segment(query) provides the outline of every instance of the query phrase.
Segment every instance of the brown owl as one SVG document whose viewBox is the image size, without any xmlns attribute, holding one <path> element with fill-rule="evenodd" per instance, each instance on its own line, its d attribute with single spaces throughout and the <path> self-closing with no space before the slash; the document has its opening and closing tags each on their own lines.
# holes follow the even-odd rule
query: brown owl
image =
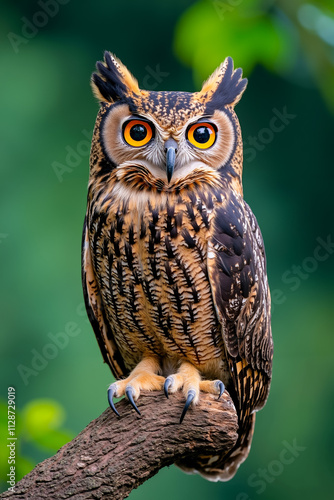
<svg viewBox="0 0 334 500">
<path fill-rule="evenodd" d="M 110 406 L 117 415 L 112 398 L 125 395 L 138 413 L 136 402 L 142 390 L 164 390 L 166 395 L 182 389 L 186 400 L 181 421 L 190 405 L 196 405 L 202 391 L 220 395 L 227 388 L 235 404 L 239 419 L 239 438 L 233 450 L 215 457 L 199 456 L 180 465 L 186 470 L 199 473 L 210 480 L 229 480 L 249 453 L 255 422 L 255 412 L 264 406 L 270 388 L 273 348 L 270 321 L 270 297 L 263 240 L 255 217 L 243 198 L 242 179 L 242 140 L 239 122 L 234 109 L 247 85 L 240 69 L 234 70 L 232 59 L 228 58 L 203 85 L 199 93 L 140 91 L 137 81 L 117 58 L 106 52 L 104 62 L 97 63 L 98 72 L 92 75 L 93 92 L 100 102 L 92 143 L 87 213 L 84 226 L 82 256 L 83 286 L 87 311 L 105 361 L 118 381 L 109 386 L 108 395 Z"/>
</svg>

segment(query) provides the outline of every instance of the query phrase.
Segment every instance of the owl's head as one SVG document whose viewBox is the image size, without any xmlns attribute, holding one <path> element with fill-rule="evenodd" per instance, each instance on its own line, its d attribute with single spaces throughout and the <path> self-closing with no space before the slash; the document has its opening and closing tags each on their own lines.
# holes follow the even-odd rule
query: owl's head
<svg viewBox="0 0 334 500">
<path fill-rule="evenodd" d="M 242 142 L 239 122 L 233 108 L 240 99 L 247 83 L 247 79 L 242 79 L 242 69 L 233 70 L 233 60 L 228 57 L 203 85 L 199 92 L 192 93 L 171 91 L 167 92 L 148 91 L 139 89 L 138 82 L 121 62 L 109 52 L 105 52 L 104 62 L 97 62 L 98 73 L 92 74 L 92 88 L 101 105 L 94 132 L 91 159 L 91 168 L 95 176 L 104 176 L 109 172 L 113 172 L 113 177 L 121 186 L 141 191 L 146 190 L 161 192 L 170 192 L 196 185 L 221 183 L 228 184 L 241 192 L 242 158 Z"/>
</svg>

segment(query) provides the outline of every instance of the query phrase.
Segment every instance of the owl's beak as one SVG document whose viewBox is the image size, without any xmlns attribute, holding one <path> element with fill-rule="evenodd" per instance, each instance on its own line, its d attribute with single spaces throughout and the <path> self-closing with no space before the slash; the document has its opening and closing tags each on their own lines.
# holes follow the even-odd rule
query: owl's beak
<svg viewBox="0 0 334 500">
<path fill-rule="evenodd" d="M 175 157 L 177 149 L 177 143 L 174 139 L 170 138 L 165 142 L 166 162 L 166 170 L 168 182 L 170 182 L 171 179 L 174 171 L 175 163 Z"/>
</svg>

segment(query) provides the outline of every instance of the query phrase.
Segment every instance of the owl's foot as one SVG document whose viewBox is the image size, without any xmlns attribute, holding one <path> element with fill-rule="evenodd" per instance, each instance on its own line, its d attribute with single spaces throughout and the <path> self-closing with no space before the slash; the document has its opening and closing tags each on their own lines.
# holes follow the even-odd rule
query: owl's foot
<svg viewBox="0 0 334 500">
<path fill-rule="evenodd" d="M 218 398 L 219 400 L 225 390 L 225 386 L 223 382 L 220 380 L 202 380 L 200 383 L 200 391 L 209 393 L 214 394 L 218 394 Z"/>
<path fill-rule="evenodd" d="M 167 398 L 169 393 L 173 393 L 182 388 L 186 398 L 186 402 L 181 415 L 180 422 L 181 424 L 191 403 L 196 404 L 199 399 L 199 395 L 200 391 L 207 392 L 218 395 L 219 400 L 225 389 L 223 382 L 219 380 L 201 380 L 199 372 L 194 366 L 189 363 L 185 362 L 181 364 L 181 365 L 177 373 L 167 377 L 164 384 L 164 391 Z"/>
<path fill-rule="evenodd" d="M 108 397 L 109 405 L 116 415 L 120 416 L 114 405 L 113 398 L 125 395 L 135 410 L 140 416 L 140 412 L 135 403 L 139 396 L 141 390 L 161 390 L 163 386 L 165 379 L 164 377 L 157 375 L 160 367 L 158 361 L 154 358 L 145 358 L 135 368 L 126 379 L 120 380 L 110 385 L 108 389 Z"/>
</svg>

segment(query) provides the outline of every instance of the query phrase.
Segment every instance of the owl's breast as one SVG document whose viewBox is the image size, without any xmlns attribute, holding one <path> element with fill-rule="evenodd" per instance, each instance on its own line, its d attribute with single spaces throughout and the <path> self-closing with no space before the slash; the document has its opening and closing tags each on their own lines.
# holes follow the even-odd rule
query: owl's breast
<svg viewBox="0 0 334 500">
<path fill-rule="evenodd" d="M 199 367 L 207 366 L 215 359 L 223 360 L 225 354 L 220 324 L 216 317 L 207 270 L 207 242 L 210 235 L 210 221 L 213 204 L 222 202 L 212 195 L 199 197 L 190 192 L 185 195 L 170 196 L 160 200 L 155 198 L 139 206 L 135 200 L 124 203 L 113 200 L 105 215 L 98 217 L 91 227 L 90 238 L 94 265 L 107 317 L 112 329 L 114 337 L 126 365 L 131 369 L 146 354 L 154 353 L 163 358 L 186 359 Z"/>
</svg>

